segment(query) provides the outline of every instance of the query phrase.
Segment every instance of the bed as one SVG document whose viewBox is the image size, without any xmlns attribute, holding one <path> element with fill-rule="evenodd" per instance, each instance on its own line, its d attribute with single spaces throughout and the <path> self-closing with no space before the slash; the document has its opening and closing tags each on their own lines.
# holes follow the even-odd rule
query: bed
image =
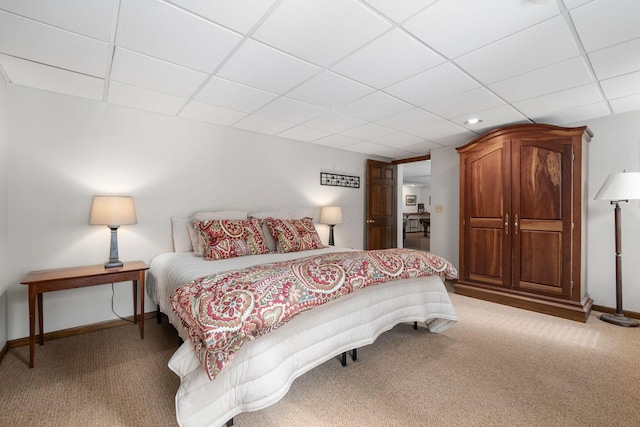
<svg viewBox="0 0 640 427">
<path fill-rule="evenodd" d="M 431 332 L 441 332 L 449 328 L 457 318 L 440 276 L 413 277 L 369 286 L 332 300 L 318 307 L 302 312 L 280 327 L 261 337 L 247 342 L 237 352 L 233 360 L 212 379 L 207 373 L 184 325 L 169 301 L 178 288 L 197 279 L 232 270 L 237 270 L 259 265 L 345 251 L 349 249 L 324 246 L 320 248 L 286 253 L 271 252 L 257 255 L 232 257 L 213 261 L 197 256 L 187 250 L 160 254 L 151 261 L 146 284 L 147 292 L 176 329 L 184 342 L 169 361 L 169 368 L 179 376 L 181 381 L 175 400 L 177 422 L 182 426 L 222 426 L 241 412 L 259 410 L 280 400 L 287 392 L 294 379 L 318 365 L 343 353 L 374 342 L 379 335 L 401 322 L 425 322 Z M 177 250 L 176 237 L 174 230 L 174 246 Z"/>
</svg>

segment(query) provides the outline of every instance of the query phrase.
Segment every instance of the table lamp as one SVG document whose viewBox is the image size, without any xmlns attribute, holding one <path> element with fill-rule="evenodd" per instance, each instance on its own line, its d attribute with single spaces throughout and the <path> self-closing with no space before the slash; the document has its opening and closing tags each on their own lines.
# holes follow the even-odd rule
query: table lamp
<svg viewBox="0 0 640 427">
<path fill-rule="evenodd" d="M 329 245 L 332 246 L 334 245 L 334 225 L 342 223 L 342 213 L 340 207 L 323 207 L 321 211 L 320 219 L 320 223 L 329 225 L 330 229 L 329 236 Z"/>
<path fill-rule="evenodd" d="M 106 225 L 111 229 L 110 252 L 109 260 L 105 264 L 105 268 L 121 267 L 123 264 L 119 259 L 118 253 L 117 230 L 121 225 L 137 224 L 134 202 L 132 197 L 124 196 L 94 196 L 92 203 L 89 222 L 90 225 Z"/>
</svg>

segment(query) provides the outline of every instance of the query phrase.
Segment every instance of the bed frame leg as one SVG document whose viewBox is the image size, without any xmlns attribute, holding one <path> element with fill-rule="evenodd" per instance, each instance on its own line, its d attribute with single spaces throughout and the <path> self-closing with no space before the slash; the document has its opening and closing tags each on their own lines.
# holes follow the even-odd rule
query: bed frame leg
<svg viewBox="0 0 640 427">
<path fill-rule="evenodd" d="M 356 361 L 357 359 L 357 348 L 355 348 L 354 350 L 353 348 L 351 355 L 352 361 Z"/>
<path fill-rule="evenodd" d="M 234 425 L 234 422 L 232 417 L 231 419 L 226 422 L 226 427 L 230 427 Z"/>
<path fill-rule="evenodd" d="M 156 316 L 157 324 L 161 324 L 161 318 L 162 314 L 159 306 L 158 305 L 156 312 Z"/>
<path fill-rule="evenodd" d="M 416 330 L 418 329 L 417 321 L 414 321 L 413 325 L 413 329 Z"/>
<path fill-rule="evenodd" d="M 347 366 L 347 353 L 345 352 L 344 351 L 341 355 L 341 364 L 343 367 Z"/>
</svg>

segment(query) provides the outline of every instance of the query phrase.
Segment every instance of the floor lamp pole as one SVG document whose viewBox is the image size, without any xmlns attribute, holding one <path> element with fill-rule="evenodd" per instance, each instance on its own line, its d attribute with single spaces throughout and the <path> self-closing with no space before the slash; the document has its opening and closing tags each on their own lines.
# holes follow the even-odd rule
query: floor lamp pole
<svg viewBox="0 0 640 427">
<path fill-rule="evenodd" d="M 606 313 L 601 315 L 600 319 L 607 322 L 621 326 L 633 327 L 637 327 L 640 325 L 636 320 L 625 317 L 623 313 L 622 294 L 622 257 L 621 234 L 621 209 L 619 205 L 619 201 L 613 201 L 610 203 L 615 204 L 614 214 L 615 218 L 615 240 L 616 262 L 616 313 L 612 314 Z"/>
</svg>

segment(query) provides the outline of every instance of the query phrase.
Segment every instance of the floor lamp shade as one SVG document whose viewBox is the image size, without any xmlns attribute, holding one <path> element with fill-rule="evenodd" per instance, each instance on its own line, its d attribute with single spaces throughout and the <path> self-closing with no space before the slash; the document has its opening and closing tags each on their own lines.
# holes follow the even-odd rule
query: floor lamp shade
<svg viewBox="0 0 640 427">
<path fill-rule="evenodd" d="M 608 200 L 611 204 L 615 205 L 614 213 L 615 235 L 616 269 L 616 313 L 612 314 L 606 313 L 601 315 L 600 319 L 607 322 L 621 326 L 636 327 L 640 325 L 636 320 L 627 318 L 623 313 L 622 296 L 622 268 L 621 261 L 622 257 L 621 234 L 621 213 L 620 202 L 625 202 L 631 200 L 640 199 L 640 173 L 630 173 L 624 172 L 620 173 L 610 174 L 605 181 L 594 199 L 599 200 Z"/>
<path fill-rule="evenodd" d="M 335 224 L 342 224 L 342 215 L 341 208 L 335 206 L 333 207 L 323 207 L 321 211 L 320 219 L 320 223 L 329 225 L 330 229 L 329 234 L 329 245 L 334 246 L 334 235 L 333 231 Z"/>
<path fill-rule="evenodd" d="M 105 225 L 109 227 L 111 231 L 110 252 L 109 260 L 105 265 L 106 268 L 119 267 L 123 265 L 118 255 L 117 229 L 122 225 L 136 224 L 137 220 L 133 198 L 126 196 L 94 196 L 92 203 L 89 222 L 90 225 Z"/>
</svg>

